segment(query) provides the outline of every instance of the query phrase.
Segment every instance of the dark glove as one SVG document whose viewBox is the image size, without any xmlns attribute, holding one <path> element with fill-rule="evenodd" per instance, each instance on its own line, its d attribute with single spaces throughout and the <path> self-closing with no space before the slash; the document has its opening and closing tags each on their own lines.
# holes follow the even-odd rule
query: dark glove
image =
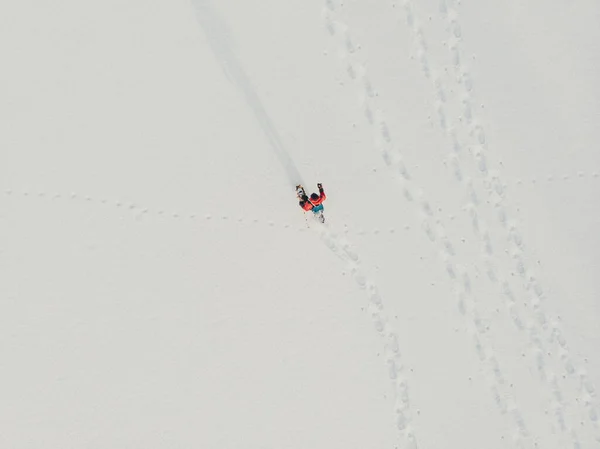
<svg viewBox="0 0 600 449">
<path fill-rule="evenodd" d="M 321 189 L 322 191 L 323 187 L 321 183 L 317 183 L 317 186 L 320 191 Z"/>
</svg>

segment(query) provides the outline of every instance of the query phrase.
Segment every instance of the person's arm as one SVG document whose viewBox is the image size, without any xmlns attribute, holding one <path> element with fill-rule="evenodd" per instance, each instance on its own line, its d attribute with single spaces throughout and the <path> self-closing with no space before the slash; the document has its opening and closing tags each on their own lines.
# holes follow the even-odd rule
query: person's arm
<svg viewBox="0 0 600 449">
<path fill-rule="evenodd" d="M 323 187 L 321 183 L 318 183 L 317 186 L 319 190 L 320 196 L 320 198 L 321 202 L 325 200 L 326 199 L 326 195 L 324 191 Z"/>
</svg>

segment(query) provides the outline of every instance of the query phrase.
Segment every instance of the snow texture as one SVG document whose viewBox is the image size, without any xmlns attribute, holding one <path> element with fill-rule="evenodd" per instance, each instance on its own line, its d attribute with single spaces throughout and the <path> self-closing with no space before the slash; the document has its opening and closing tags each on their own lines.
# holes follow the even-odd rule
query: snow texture
<svg viewBox="0 0 600 449">
<path fill-rule="evenodd" d="M 0 355 L 0 448 L 344 448 L 583 449 L 600 447 L 600 255 L 600 86 L 600 5 L 596 0 L 506 2 L 445 0 L 366 2 L 354 0 L 224 0 L 35 1 L 0 4 Z M 293 186 L 303 182 L 309 195 L 318 181 L 324 183 L 326 225 L 299 209 Z"/>
</svg>

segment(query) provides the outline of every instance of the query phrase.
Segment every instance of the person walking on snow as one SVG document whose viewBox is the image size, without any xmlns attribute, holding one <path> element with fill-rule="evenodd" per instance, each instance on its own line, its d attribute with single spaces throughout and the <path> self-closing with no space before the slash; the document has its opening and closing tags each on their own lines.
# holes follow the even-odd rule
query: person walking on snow
<svg viewBox="0 0 600 449">
<path fill-rule="evenodd" d="M 318 216 L 321 222 L 324 223 L 325 219 L 323 213 L 324 210 L 323 201 L 327 198 L 321 183 L 316 183 L 320 194 L 312 193 L 309 198 L 303 191 L 299 204 L 301 208 L 306 211 L 312 211 L 315 216 Z"/>
</svg>

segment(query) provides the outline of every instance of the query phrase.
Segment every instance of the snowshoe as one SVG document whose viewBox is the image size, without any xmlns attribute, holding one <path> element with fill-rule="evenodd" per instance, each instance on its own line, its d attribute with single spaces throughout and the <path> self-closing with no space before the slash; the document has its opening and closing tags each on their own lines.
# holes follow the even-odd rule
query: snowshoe
<svg viewBox="0 0 600 449">
<path fill-rule="evenodd" d="M 297 185 L 296 188 L 296 193 L 298 198 L 300 199 L 304 199 L 306 196 L 305 190 L 303 186 L 301 185 Z"/>
</svg>

